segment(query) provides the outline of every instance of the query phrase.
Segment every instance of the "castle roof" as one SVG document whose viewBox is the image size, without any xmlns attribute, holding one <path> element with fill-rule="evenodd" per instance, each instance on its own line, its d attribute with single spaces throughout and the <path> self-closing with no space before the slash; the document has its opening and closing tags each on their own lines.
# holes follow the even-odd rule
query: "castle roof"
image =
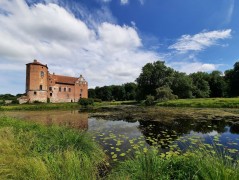
<svg viewBox="0 0 239 180">
<path fill-rule="evenodd" d="M 66 76 L 58 75 L 53 75 L 54 77 L 55 82 L 61 84 L 75 84 L 75 83 L 78 79 L 79 78 Z"/>
<path fill-rule="evenodd" d="M 47 65 L 45 65 L 41 63 L 36 60 L 35 60 L 31 63 L 25 64 L 27 65 L 31 65 L 29 64 L 34 65 L 39 65 L 44 66 L 48 69 Z"/>
</svg>

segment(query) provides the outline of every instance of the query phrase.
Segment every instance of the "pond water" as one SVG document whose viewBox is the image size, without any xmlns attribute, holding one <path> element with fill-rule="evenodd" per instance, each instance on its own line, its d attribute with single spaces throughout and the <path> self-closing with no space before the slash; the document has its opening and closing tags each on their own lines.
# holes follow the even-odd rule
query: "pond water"
<svg viewBox="0 0 239 180">
<path fill-rule="evenodd" d="M 139 121 L 113 120 L 90 117 L 88 113 L 80 113 L 77 111 L 19 111 L 17 112 L 4 112 L 8 116 L 15 117 L 29 121 L 33 121 L 41 124 L 67 126 L 72 128 L 85 130 L 92 134 L 94 139 L 101 145 L 106 153 L 114 161 L 122 160 L 140 151 L 146 152 L 150 146 L 157 146 L 162 152 L 166 152 L 170 150 L 178 151 L 178 149 L 184 150 L 193 145 L 195 145 L 196 140 L 208 144 L 215 144 L 218 148 L 222 147 L 230 150 L 232 157 L 238 156 L 239 144 L 239 122 L 228 122 L 221 120 L 183 120 L 157 121 Z"/>
</svg>

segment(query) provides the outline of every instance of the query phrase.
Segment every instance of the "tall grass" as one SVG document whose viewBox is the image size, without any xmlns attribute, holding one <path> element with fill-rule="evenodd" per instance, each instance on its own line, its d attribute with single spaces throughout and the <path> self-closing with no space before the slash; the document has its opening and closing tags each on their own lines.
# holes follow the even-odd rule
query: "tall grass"
<svg viewBox="0 0 239 180">
<path fill-rule="evenodd" d="M 45 127 L 40 125 L 32 124 L 5 117 L 1 117 L 0 120 L 0 166 L 0 179 L 95 179 L 99 178 L 98 167 L 104 162 L 105 156 L 101 149 L 92 139 L 88 133 L 59 127 Z"/>
<path fill-rule="evenodd" d="M 184 99 L 172 100 L 165 102 L 161 102 L 157 103 L 158 106 L 177 107 L 189 107 L 208 108 L 239 108 L 239 98 L 200 98 L 196 99 Z"/>
<path fill-rule="evenodd" d="M 160 156 L 158 151 L 152 150 L 147 153 L 142 153 L 132 159 L 127 160 L 124 162 L 120 163 L 118 167 L 114 168 L 112 172 L 108 177 L 108 179 L 116 179 L 149 180 L 161 180 L 174 179 L 181 180 L 192 179 L 199 180 L 197 179 L 214 180 L 239 180 L 239 167 L 238 162 L 225 158 L 224 154 L 222 154 L 215 150 L 208 150 L 205 146 L 201 145 L 202 147 L 198 150 L 190 151 L 182 155 Z"/>
</svg>

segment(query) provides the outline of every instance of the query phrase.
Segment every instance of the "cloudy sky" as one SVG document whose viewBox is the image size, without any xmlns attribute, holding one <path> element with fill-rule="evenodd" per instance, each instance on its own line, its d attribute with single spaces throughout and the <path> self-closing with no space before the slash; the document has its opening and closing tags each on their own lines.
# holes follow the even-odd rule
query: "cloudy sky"
<svg viewBox="0 0 239 180">
<path fill-rule="evenodd" d="M 88 81 L 90 87 L 124 83 L 134 81 L 140 73 L 141 69 L 146 63 L 161 60 L 165 61 L 167 65 L 179 71 L 190 73 L 198 71 L 204 71 L 209 72 L 215 70 L 223 71 L 232 68 L 234 63 L 239 60 L 239 1 L 232 0 L 135 0 L 0 0 L 0 94 L 7 93 L 25 93 L 25 64 L 37 59 L 44 64 L 47 64 L 51 73 L 61 74 L 78 77 L 81 73 Z"/>
</svg>

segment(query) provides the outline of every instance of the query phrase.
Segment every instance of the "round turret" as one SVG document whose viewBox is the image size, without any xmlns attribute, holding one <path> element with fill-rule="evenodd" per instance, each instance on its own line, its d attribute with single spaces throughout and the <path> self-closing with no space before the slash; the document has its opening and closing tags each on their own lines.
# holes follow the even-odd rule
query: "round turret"
<svg viewBox="0 0 239 180">
<path fill-rule="evenodd" d="M 28 96 L 29 100 L 29 102 L 39 101 L 40 102 L 47 102 L 47 98 L 48 80 L 48 69 L 47 65 L 44 65 L 40 63 L 36 60 L 35 60 L 31 63 L 26 64 L 26 92 Z"/>
</svg>

